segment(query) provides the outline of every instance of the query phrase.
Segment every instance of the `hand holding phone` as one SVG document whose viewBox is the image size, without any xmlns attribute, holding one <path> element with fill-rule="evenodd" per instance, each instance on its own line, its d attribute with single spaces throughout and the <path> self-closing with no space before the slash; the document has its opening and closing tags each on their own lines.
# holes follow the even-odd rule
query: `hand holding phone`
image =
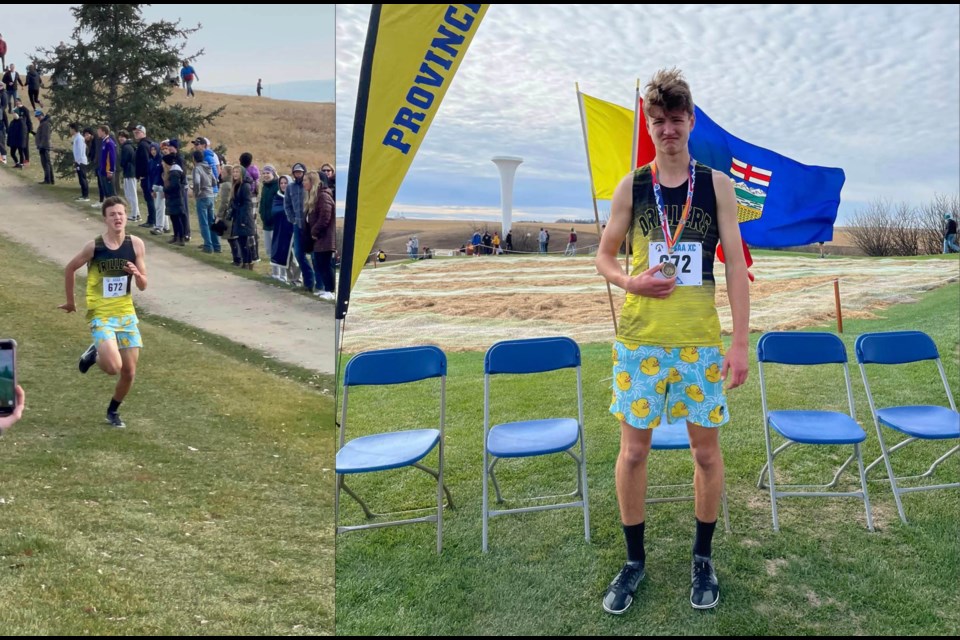
<svg viewBox="0 0 960 640">
<path fill-rule="evenodd" d="M 17 343 L 11 339 L 1 339 L 0 344 L 0 419 L 17 414 L 18 406 L 22 408 L 22 401 L 17 391 L 16 364 L 16 351 Z"/>
</svg>

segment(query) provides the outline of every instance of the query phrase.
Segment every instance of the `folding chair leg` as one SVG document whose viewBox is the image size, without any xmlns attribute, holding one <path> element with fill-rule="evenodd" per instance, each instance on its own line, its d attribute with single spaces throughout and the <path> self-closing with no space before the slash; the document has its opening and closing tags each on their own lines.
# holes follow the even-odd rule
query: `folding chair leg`
<svg viewBox="0 0 960 640">
<path fill-rule="evenodd" d="M 495 458 L 492 464 L 490 464 L 489 469 L 490 479 L 493 485 L 496 497 L 497 504 L 505 503 L 495 475 L 495 465 L 499 462 L 500 458 Z"/>
<path fill-rule="evenodd" d="M 776 499 L 776 493 L 774 476 L 773 459 L 770 440 L 769 425 L 765 425 L 765 432 L 767 456 L 767 462 L 768 482 L 771 500 L 773 527 L 774 531 L 779 531 L 779 526 Z"/>
<path fill-rule="evenodd" d="M 581 455 L 578 464 L 578 468 L 579 472 L 578 483 L 582 489 L 582 494 L 584 518 L 584 524 L 585 538 L 586 542 L 590 543 L 590 531 L 589 508 L 585 447 L 583 435 L 581 430 L 580 440 L 581 444 Z"/>
<path fill-rule="evenodd" d="M 367 519 L 375 519 L 379 515 L 372 512 L 361 498 L 346 485 L 345 480 L 341 474 L 340 479 L 340 486 L 344 492 L 345 492 L 359 504 Z"/>
<path fill-rule="evenodd" d="M 338 530 L 339 524 L 339 507 L 340 489 L 342 478 L 342 474 L 335 474 L 335 498 L 334 502 L 335 522 L 335 537 Z"/>
<path fill-rule="evenodd" d="M 439 459 L 437 479 L 437 551 L 438 555 L 442 553 L 443 512 L 444 508 L 443 500 L 444 496 L 445 488 L 443 481 L 444 461 L 444 444 L 442 436 L 439 442 Z M 448 503 L 452 508 L 452 500 Z"/>
<path fill-rule="evenodd" d="M 448 488 L 442 483 L 441 472 L 439 473 L 430 468 L 425 466 L 420 463 L 414 463 L 412 466 L 429 474 L 440 482 L 447 499 L 447 508 L 454 509 L 454 504 L 452 500 L 452 496 Z"/>
<path fill-rule="evenodd" d="M 855 453 L 858 465 L 866 513 L 868 530 L 873 533 L 874 529 L 871 508 L 867 491 L 866 475 L 862 457 L 861 447 L 859 443 L 854 445 Z"/>
<path fill-rule="evenodd" d="M 889 453 L 882 436 L 881 428 L 875 416 L 875 425 L 877 430 L 879 442 L 883 459 L 886 467 L 900 518 L 904 525 L 908 523 L 902 504 L 899 490 L 897 486 L 896 479 L 893 471 Z"/>
<path fill-rule="evenodd" d="M 488 455 L 485 447 L 483 460 L 482 497 L 482 550 L 484 553 L 488 552 L 488 532 L 489 510 L 488 471 Z"/>
</svg>

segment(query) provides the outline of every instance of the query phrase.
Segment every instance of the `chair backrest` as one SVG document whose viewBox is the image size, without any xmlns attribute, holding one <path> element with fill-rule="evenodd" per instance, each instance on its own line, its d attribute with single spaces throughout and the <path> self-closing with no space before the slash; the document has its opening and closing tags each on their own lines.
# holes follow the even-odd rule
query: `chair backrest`
<svg viewBox="0 0 960 640">
<path fill-rule="evenodd" d="M 567 368 L 580 367 L 581 357 L 579 347 L 574 340 L 564 337 L 541 338 L 501 341 L 490 347 L 485 355 L 484 366 L 485 374 L 499 374 L 503 373 L 518 374 L 538 373 Z"/>
<path fill-rule="evenodd" d="M 768 332 L 761 337 L 757 345 L 757 357 L 760 362 L 766 362 L 793 365 L 810 365 L 848 362 L 844 343 L 834 334 L 822 332 Z"/>
<path fill-rule="evenodd" d="M 858 363 L 863 364 L 901 364 L 927 360 L 936 360 L 940 358 L 934 341 L 926 334 L 919 331 L 898 331 L 896 332 L 868 333 L 858 337 L 855 343 L 855 350 Z"/>
<path fill-rule="evenodd" d="M 416 346 L 401 348 L 363 352 L 353 357 L 347 365 L 344 376 L 344 386 L 377 385 L 392 385 L 445 376 L 447 369 L 447 361 L 444 352 L 435 346 Z"/>
</svg>

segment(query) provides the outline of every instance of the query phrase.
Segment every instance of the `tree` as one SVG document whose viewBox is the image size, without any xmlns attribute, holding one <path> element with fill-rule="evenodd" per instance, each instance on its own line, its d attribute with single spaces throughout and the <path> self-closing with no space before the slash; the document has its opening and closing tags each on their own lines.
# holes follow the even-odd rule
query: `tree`
<svg viewBox="0 0 960 640">
<path fill-rule="evenodd" d="M 167 101 L 177 85 L 166 82 L 171 71 L 176 72 L 182 60 L 192 61 L 203 55 L 203 48 L 189 56 L 183 53 L 187 38 L 202 27 L 183 28 L 178 21 L 145 22 L 140 4 L 83 4 L 70 9 L 76 21 L 71 43 L 51 48 L 38 48 L 38 55 L 31 57 L 41 73 L 53 75 L 48 109 L 56 115 L 56 125 L 64 137 L 70 122 L 77 121 L 82 127 L 108 124 L 112 132 L 144 124 L 153 140 L 176 137 L 184 143 L 198 130 L 211 123 L 224 112 L 224 106 L 205 114 L 200 108 Z M 69 174 L 72 159 L 69 154 L 61 159 L 61 167 Z"/>
</svg>

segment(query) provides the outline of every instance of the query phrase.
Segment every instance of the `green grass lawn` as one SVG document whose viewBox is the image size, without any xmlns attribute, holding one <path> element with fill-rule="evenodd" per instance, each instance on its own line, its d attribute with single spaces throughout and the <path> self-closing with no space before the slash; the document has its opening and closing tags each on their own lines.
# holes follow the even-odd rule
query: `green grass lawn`
<svg viewBox="0 0 960 640">
<path fill-rule="evenodd" d="M 115 381 L 95 368 L 85 375 L 77 373 L 77 358 L 91 340 L 83 315 L 67 315 L 55 308 L 63 301 L 63 270 L 38 258 L 24 247 L 0 238 L 0 334 L 18 340 L 18 375 L 28 394 L 24 419 L 0 440 L 0 630 L 6 634 L 177 634 L 330 634 L 333 630 L 332 446 L 332 388 L 329 378 L 282 364 L 233 343 L 162 318 L 140 314 L 144 345 L 135 386 L 120 410 L 128 428 L 115 431 L 103 421 Z"/>
<path fill-rule="evenodd" d="M 481 554 L 482 353 L 449 353 L 446 475 L 457 508 L 445 514 L 444 552 L 435 554 L 435 526 L 426 524 L 349 533 L 337 538 L 337 633 L 342 634 L 487 634 L 792 635 L 957 634 L 960 630 L 960 490 L 908 494 L 904 499 L 910 525 L 902 525 L 881 468 L 874 470 L 869 487 L 877 532 L 867 532 L 862 502 L 849 498 L 791 498 L 779 500 L 781 532 L 772 531 L 769 492 L 756 488 L 757 475 L 765 459 L 754 337 L 751 342 L 751 375 L 746 385 L 730 394 L 732 421 L 722 431 L 733 533 L 716 532 L 714 555 L 721 585 L 721 603 L 715 611 L 697 612 L 688 603 L 693 511 L 691 502 L 649 505 L 647 515 L 647 576 L 630 611 L 618 617 L 603 613 L 600 603 L 604 590 L 621 565 L 625 552 L 615 496 L 613 468 L 618 449 L 618 425 L 607 412 L 610 394 L 610 346 L 604 344 L 582 345 L 592 544 L 584 541 L 579 509 L 499 517 L 490 522 L 491 553 Z M 855 336 L 871 330 L 923 329 L 939 346 L 954 394 L 960 389 L 960 285 L 953 284 L 924 295 L 920 302 L 879 311 L 880 320 L 847 320 L 843 337 L 852 358 Z M 406 387 L 352 391 L 347 437 L 393 428 L 436 424 L 436 381 Z M 575 414 L 572 373 L 539 379 L 502 379 L 493 387 L 504 399 L 494 407 L 493 421 Z M 768 369 L 771 408 L 847 408 L 840 368 Z M 435 486 L 425 473 L 409 469 L 350 477 L 351 486 L 381 509 L 435 504 Z M 509 495 L 540 495 L 573 489 L 573 463 L 561 453 L 543 460 L 510 461 L 497 468 L 501 484 Z M 895 368 L 871 372 L 875 397 L 882 403 L 947 404 L 934 365 L 928 363 Z M 851 447 L 795 447 L 778 459 L 778 481 L 826 481 Z M 688 452 L 653 452 L 650 467 L 651 484 L 674 484 L 690 478 L 692 466 Z M 920 471 L 950 445 L 942 442 L 916 444 L 894 455 L 898 470 Z M 857 416 L 868 432 L 864 458 L 871 461 L 880 453 L 858 369 L 852 369 Z M 359 508 L 343 494 L 341 525 L 363 522 Z M 960 478 L 960 457 L 954 456 L 935 475 L 940 483 Z M 859 486 L 855 473 L 846 473 L 840 486 L 847 491 Z M 426 460 L 435 466 L 436 452 Z"/>
</svg>

